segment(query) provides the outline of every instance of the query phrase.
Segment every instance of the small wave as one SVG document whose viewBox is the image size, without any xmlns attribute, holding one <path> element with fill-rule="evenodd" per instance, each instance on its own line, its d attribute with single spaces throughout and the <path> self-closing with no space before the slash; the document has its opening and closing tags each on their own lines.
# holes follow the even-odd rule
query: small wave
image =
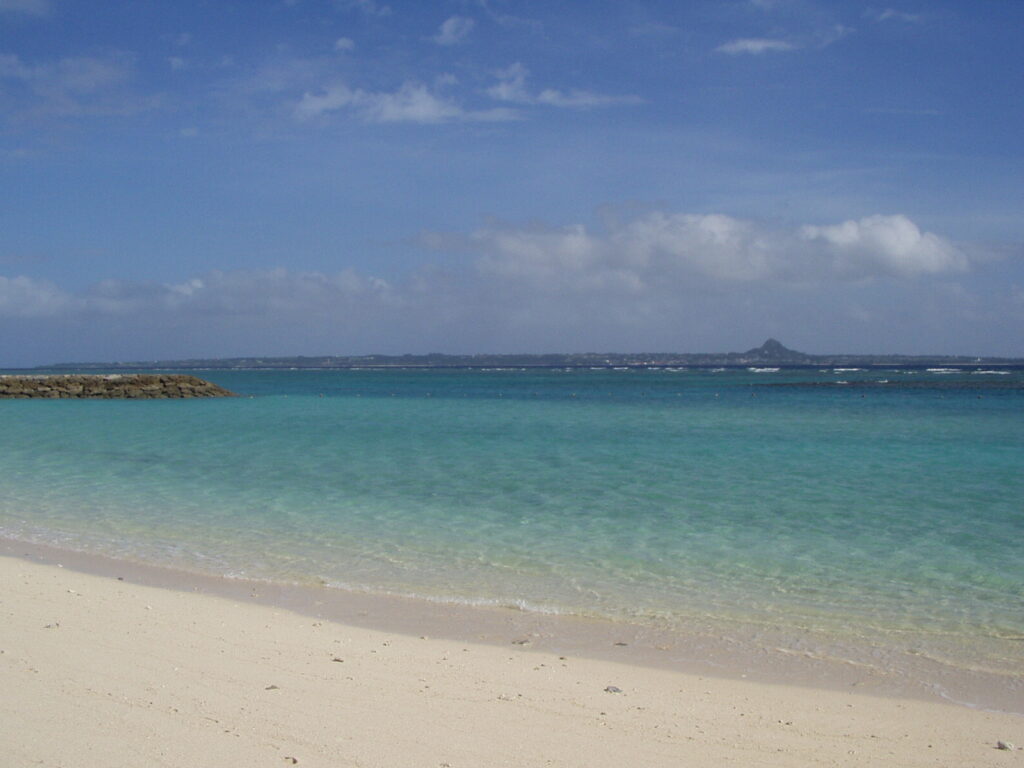
<svg viewBox="0 0 1024 768">
<path fill-rule="evenodd" d="M 442 595 L 375 587 L 367 585 L 325 580 L 322 577 L 319 581 L 322 586 L 347 592 L 418 600 L 435 604 L 490 608 L 502 608 L 524 612 L 551 615 L 589 615 L 584 611 L 571 611 L 557 606 L 540 604 L 517 598 L 485 597 L 474 597 L 450 595 Z M 600 615 L 608 621 L 613 617 Z"/>
<path fill-rule="evenodd" d="M 972 375 L 1009 375 L 1010 371 L 1002 370 L 978 370 L 972 371 Z"/>
<path fill-rule="evenodd" d="M 775 367 L 748 367 L 747 370 L 754 373 L 772 373 L 779 372 L 781 368 Z"/>
<path fill-rule="evenodd" d="M 937 374 L 951 374 L 960 373 L 959 369 L 953 368 L 928 368 L 926 372 Z"/>
<path fill-rule="evenodd" d="M 858 368 L 836 368 L 832 369 L 832 373 L 854 372 L 861 371 L 864 369 Z"/>
</svg>

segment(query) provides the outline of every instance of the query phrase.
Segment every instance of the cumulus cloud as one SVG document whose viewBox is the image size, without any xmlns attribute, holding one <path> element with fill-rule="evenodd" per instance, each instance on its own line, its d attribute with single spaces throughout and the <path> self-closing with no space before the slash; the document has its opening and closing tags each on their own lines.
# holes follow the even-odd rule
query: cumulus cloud
<svg viewBox="0 0 1024 768">
<path fill-rule="evenodd" d="M 436 95 L 425 85 L 413 82 L 405 82 L 396 92 L 367 92 L 360 89 L 353 90 L 341 82 L 316 92 L 306 92 L 295 107 L 295 116 L 301 120 L 307 120 L 344 109 L 351 109 L 364 121 L 374 123 L 407 122 L 424 123 L 439 123 L 459 121 L 500 121 L 516 119 L 515 112 L 505 109 L 496 109 L 476 111 L 464 109 L 455 102 Z"/>
<path fill-rule="evenodd" d="M 455 15 L 449 18 L 442 23 L 437 34 L 431 39 L 439 45 L 446 46 L 453 45 L 461 41 L 470 34 L 475 25 L 475 21 L 471 18 Z"/>
<path fill-rule="evenodd" d="M 963 273 L 972 263 L 965 249 L 936 234 L 923 231 L 905 215 L 876 215 L 835 224 L 775 227 L 726 215 L 654 211 L 591 233 L 582 223 L 560 227 L 493 224 L 467 234 L 424 233 L 420 244 L 433 251 L 461 251 L 473 254 L 473 261 L 459 278 L 471 293 L 521 283 L 541 292 L 558 291 L 580 294 L 613 291 L 637 295 L 676 290 L 694 280 L 723 284 L 813 281 L 817 284 Z M 408 303 L 415 294 L 434 294 L 440 285 L 439 272 L 429 270 L 400 285 L 347 270 L 332 274 L 276 270 L 215 272 L 174 284 L 147 284 L 110 280 L 97 283 L 84 292 L 72 295 L 49 282 L 27 277 L 0 277 L 0 317 L 32 317 L 71 313 L 122 314 L 145 310 L 234 315 L 292 312 L 359 299 L 396 306 Z"/>
<path fill-rule="evenodd" d="M 724 43 L 716 48 L 717 52 L 733 55 L 750 54 L 754 55 L 795 50 L 797 46 L 787 41 L 781 39 L 759 38 L 741 38 Z"/>
<path fill-rule="evenodd" d="M 529 72 L 521 63 L 517 62 L 496 72 L 498 82 L 486 90 L 487 94 L 495 100 L 530 105 L 538 104 L 557 107 L 584 108 L 607 106 L 621 104 L 633 104 L 642 103 L 642 99 L 632 95 L 607 95 L 579 89 L 573 89 L 567 92 L 554 89 L 545 89 L 535 94 L 528 89 L 526 83 Z"/>
<path fill-rule="evenodd" d="M 483 116 L 466 112 L 453 102 L 437 97 L 423 84 L 406 82 L 394 93 L 357 93 L 355 97 L 364 118 L 371 122 L 404 122 L 438 123 L 462 119 L 475 119 Z"/>
<path fill-rule="evenodd" d="M 667 285 L 684 284 L 691 276 L 723 281 L 751 281 L 772 276 L 780 270 L 771 262 L 779 246 L 770 247 L 766 233 L 760 232 L 753 224 L 722 215 L 671 214 L 655 212 L 598 234 L 590 233 L 581 225 L 552 229 L 491 227 L 477 231 L 469 239 L 470 246 L 482 254 L 476 266 L 481 274 L 529 282 L 545 289 L 587 291 L 602 288 L 633 292 L 656 291 Z"/>
<path fill-rule="evenodd" d="M 964 271 L 970 266 L 967 254 L 955 244 L 935 234 L 923 231 L 904 215 L 878 215 L 825 226 L 774 227 L 721 214 L 693 214 L 656 211 L 610 227 L 603 233 L 590 233 L 581 225 L 559 228 L 486 227 L 464 239 L 463 246 L 481 254 L 476 267 L 481 273 L 534 281 L 539 284 L 561 284 L 575 286 L 615 285 L 635 291 L 650 287 L 678 284 L 692 278 L 723 282 L 781 281 L 788 282 L 820 282 L 911 277 Z M 427 240 L 427 244 L 452 244 L 453 240 Z"/>
<path fill-rule="evenodd" d="M 355 47 L 355 43 L 351 38 L 345 37 L 339 37 L 334 44 L 334 49 L 337 51 L 352 51 Z"/>
<path fill-rule="evenodd" d="M 876 215 L 855 221 L 851 220 L 832 226 L 806 226 L 801 228 L 800 237 L 810 243 L 823 246 L 826 253 L 832 257 L 837 273 L 854 275 L 878 273 L 900 276 L 911 276 L 964 270 L 969 266 L 966 254 L 950 242 L 932 233 L 922 232 L 914 222 L 902 215 L 886 216 Z"/>
<path fill-rule="evenodd" d="M 960 280 L 975 260 L 962 246 L 922 229 L 904 215 L 879 215 L 833 223 L 782 227 L 720 214 L 654 211 L 593 229 L 578 223 L 565 226 L 490 224 L 470 233 L 426 233 L 419 245 L 446 254 L 442 261 L 392 282 L 348 269 L 331 274 L 285 270 L 215 271 L 167 284 L 106 280 L 76 293 L 28 276 L 0 278 L 0 344 L 6 336 L 24 348 L 25 334 L 51 334 L 51 342 L 85 328 L 93 348 L 112 351 L 87 353 L 92 359 L 212 354 L 282 354 L 368 351 L 547 349 L 662 349 L 729 348 L 724 326 L 748 345 L 789 328 L 815 328 L 824 312 L 875 329 L 877 339 L 888 339 L 885 323 L 895 313 L 904 318 L 909 305 L 926 312 L 936 329 L 947 328 L 949 312 L 971 311 L 975 304 L 954 296 L 940 310 L 927 304 L 935 288 Z M 1020 315 L 1022 308 L 1007 298 L 1000 306 Z M 66 354 L 84 354 L 69 340 Z M 680 341 L 680 328 L 692 338 L 706 341 Z M 976 322 L 1006 323 L 1004 319 L 983 318 Z"/>
</svg>

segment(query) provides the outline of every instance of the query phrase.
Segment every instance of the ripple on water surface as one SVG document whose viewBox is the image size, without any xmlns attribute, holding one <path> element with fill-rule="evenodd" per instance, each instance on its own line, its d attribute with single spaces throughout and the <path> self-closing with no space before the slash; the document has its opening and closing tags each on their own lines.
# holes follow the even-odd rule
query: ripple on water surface
<svg viewBox="0 0 1024 768">
<path fill-rule="evenodd" d="M 946 386 L 957 374 L 932 375 L 943 387 L 867 391 L 762 385 L 795 381 L 792 372 L 764 372 L 500 372 L 480 373 L 236 373 L 217 383 L 258 397 L 198 402 L 22 402 L 1 404 L 8 448 L 0 458 L 0 533 L 205 571 L 419 595 L 434 599 L 505 604 L 685 627 L 713 623 L 823 631 L 868 645 L 911 647 L 922 654 L 1021 675 L 1024 628 L 1024 563 L 1018 548 L 1024 529 L 1024 436 L 1020 390 L 1003 385 L 992 398 Z M 843 376 L 868 380 L 878 372 L 843 371 Z M 831 371 L 804 375 L 834 380 Z"/>
</svg>

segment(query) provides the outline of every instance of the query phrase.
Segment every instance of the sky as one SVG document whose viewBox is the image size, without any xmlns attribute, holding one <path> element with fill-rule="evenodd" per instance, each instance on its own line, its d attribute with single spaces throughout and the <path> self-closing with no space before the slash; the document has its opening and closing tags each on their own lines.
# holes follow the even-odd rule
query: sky
<svg viewBox="0 0 1024 768">
<path fill-rule="evenodd" d="M 1024 355 L 1024 3 L 1007 0 L 688 0 L 566 0 L 0 0 L 0 368 L 75 361 L 125 361 L 233 356 L 541 352 L 743 351 L 773 337 L 802 352 Z"/>
</svg>

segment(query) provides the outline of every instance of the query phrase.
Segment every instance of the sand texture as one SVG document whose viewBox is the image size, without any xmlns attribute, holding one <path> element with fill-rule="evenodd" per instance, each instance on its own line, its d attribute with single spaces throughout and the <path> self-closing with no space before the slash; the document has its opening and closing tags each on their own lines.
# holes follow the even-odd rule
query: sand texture
<svg viewBox="0 0 1024 768">
<path fill-rule="evenodd" d="M 804 766 L 1024 766 L 1024 751 L 996 749 L 997 741 L 1024 743 L 1024 718 L 937 703 L 715 678 L 505 647 L 392 634 L 320 620 L 281 609 L 206 595 L 145 586 L 10 557 L 0 557 L 0 765 L 114 768 L 121 766 L 358 766 L 479 768 L 486 766 Z"/>
</svg>

